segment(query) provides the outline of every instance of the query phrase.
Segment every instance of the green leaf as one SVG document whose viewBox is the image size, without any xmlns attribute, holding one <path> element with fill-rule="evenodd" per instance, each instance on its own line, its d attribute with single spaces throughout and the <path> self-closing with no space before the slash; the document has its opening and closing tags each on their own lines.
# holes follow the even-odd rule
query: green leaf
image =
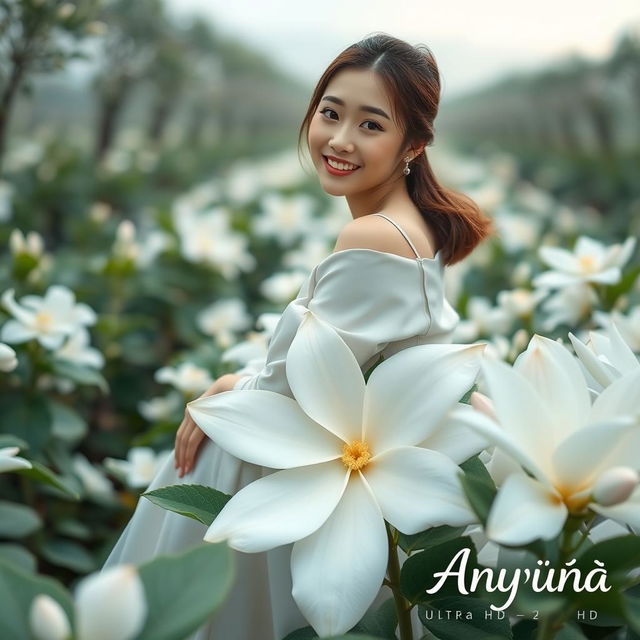
<svg viewBox="0 0 640 640">
<path fill-rule="evenodd" d="M 640 566 L 640 536 L 631 534 L 608 539 L 593 545 L 578 557 L 575 567 L 579 569 L 584 579 L 590 571 L 599 567 L 593 561 L 597 560 L 604 564 L 603 568 L 607 573 L 607 586 L 617 584 L 623 579 L 629 571 Z"/>
<path fill-rule="evenodd" d="M 0 501 L 0 537 L 9 538 L 21 538 L 29 535 L 42 527 L 42 521 L 39 515 L 32 509 L 28 506 L 7 501 Z"/>
<path fill-rule="evenodd" d="M 40 594 L 48 595 L 58 602 L 66 612 L 68 618 L 72 621 L 73 611 L 73 604 L 70 596 L 60 583 L 49 577 L 34 575 L 16 567 L 0 558 L 0 638 L 15 640 L 33 640 L 30 632 L 29 613 L 33 599 Z"/>
<path fill-rule="evenodd" d="M 52 432 L 54 436 L 60 439 L 73 444 L 80 440 L 86 435 L 88 430 L 86 422 L 75 410 L 63 404 L 49 399 L 49 409 L 52 419 Z"/>
<path fill-rule="evenodd" d="M 573 624 L 569 623 L 564 625 L 555 637 L 555 640 L 587 640 L 587 638 L 582 632 L 579 627 Z"/>
<path fill-rule="evenodd" d="M 67 568 L 83 574 L 88 573 L 96 569 L 96 564 L 92 555 L 83 547 L 75 542 L 60 538 L 51 538 L 45 542 L 41 547 L 40 552 L 44 558 L 54 565 Z"/>
<path fill-rule="evenodd" d="M 0 544 L 0 560 L 4 560 L 9 564 L 11 564 L 29 573 L 35 573 L 37 566 L 37 561 L 35 556 L 18 544 L 7 543 L 5 544 Z"/>
<path fill-rule="evenodd" d="M 80 500 L 81 496 L 79 492 L 63 478 L 57 475 L 52 471 L 37 461 L 31 460 L 32 468 L 28 469 L 20 469 L 15 472 L 33 479 L 41 483 L 49 485 L 54 487 L 75 500 Z"/>
<path fill-rule="evenodd" d="M 146 492 L 141 495 L 160 507 L 192 518 L 209 526 L 231 497 L 231 496 L 206 485 L 173 485 Z"/>
<path fill-rule="evenodd" d="M 435 577 L 436 573 L 445 571 L 455 556 L 464 549 L 469 549 L 464 578 L 465 585 L 469 585 L 472 570 L 478 567 L 476 550 L 470 538 L 465 536 L 433 547 L 411 556 L 404 562 L 401 570 L 400 585 L 402 593 L 411 603 L 428 602 L 448 596 L 458 596 L 458 577 L 449 577 L 435 594 L 427 594 L 424 590 L 432 588 L 439 582 L 440 577 Z M 464 555 L 463 553 L 451 570 L 456 571 L 462 567 Z"/>
<path fill-rule="evenodd" d="M 405 553 L 409 554 L 415 551 L 424 549 L 441 544 L 446 541 L 461 537 L 466 527 L 453 527 L 445 525 L 433 527 L 417 534 L 409 535 L 398 532 L 398 543 Z"/>
<path fill-rule="evenodd" d="M 282 640 L 312 640 L 318 638 L 317 634 L 311 626 L 305 626 L 287 634 Z"/>
<path fill-rule="evenodd" d="M 222 603 L 230 591 L 235 573 L 235 558 L 230 548 L 224 543 L 215 544 L 205 543 L 189 549 L 183 553 L 162 555 L 138 568 L 144 585 L 149 611 L 145 625 L 137 640 L 182 640 L 199 627 Z"/>
<path fill-rule="evenodd" d="M 396 640 L 395 630 L 398 623 L 394 598 L 389 598 L 374 610 L 367 611 L 361 621 L 350 631 L 354 633 L 363 633 L 387 640 Z"/>
<path fill-rule="evenodd" d="M 428 604 L 418 606 L 418 613 L 421 623 L 440 640 L 486 640 L 486 637 L 512 639 L 513 637 L 508 616 L 503 612 L 491 610 L 489 603 L 481 599 L 465 596 L 463 597 L 450 597 L 437 599 Z"/>
<path fill-rule="evenodd" d="M 46 396 L 40 395 L 29 395 L 16 394 L 11 396 L 4 396 L 2 410 L 2 429 L 7 431 L 28 443 L 32 453 L 40 453 L 51 438 L 51 418 L 48 408 L 48 400 Z"/>
<path fill-rule="evenodd" d="M 485 527 L 490 509 L 497 492 L 495 485 L 485 466 L 476 455 L 460 465 L 464 472 L 459 475 L 462 487 L 469 502 L 474 512 Z"/>
<path fill-rule="evenodd" d="M 57 359 L 53 359 L 52 364 L 53 372 L 58 376 L 67 378 L 79 385 L 92 385 L 96 386 L 106 395 L 109 391 L 109 386 L 103 375 L 96 369 L 78 364 L 67 360 Z"/>
<path fill-rule="evenodd" d="M 0 434 L 0 448 L 11 447 L 17 446 L 20 450 L 20 455 L 26 450 L 30 447 L 26 441 L 11 434 Z"/>
</svg>

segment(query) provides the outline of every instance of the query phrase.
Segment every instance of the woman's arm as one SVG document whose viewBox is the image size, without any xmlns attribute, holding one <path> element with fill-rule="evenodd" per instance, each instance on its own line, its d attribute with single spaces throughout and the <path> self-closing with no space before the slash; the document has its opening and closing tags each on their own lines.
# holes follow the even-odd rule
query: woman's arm
<svg viewBox="0 0 640 640">
<path fill-rule="evenodd" d="M 193 469 L 200 447 L 206 436 L 193 420 L 185 407 L 185 412 L 183 420 L 178 429 L 176 436 L 174 456 L 175 458 L 175 466 L 179 471 L 179 476 L 181 477 Z M 232 390 L 234 385 L 242 376 L 235 374 L 225 374 L 217 379 L 200 397 L 208 396 L 223 392 Z"/>
</svg>

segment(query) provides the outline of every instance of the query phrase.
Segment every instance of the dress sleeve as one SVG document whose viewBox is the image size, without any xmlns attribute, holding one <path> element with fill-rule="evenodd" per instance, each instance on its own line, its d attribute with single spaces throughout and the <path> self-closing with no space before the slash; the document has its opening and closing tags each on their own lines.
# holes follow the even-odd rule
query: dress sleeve
<svg viewBox="0 0 640 640">
<path fill-rule="evenodd" d="M 419 263 L 405 260 L 396 260 L 395 256 L 374 251 L 351 250 L 333 253 L 315 268 L 310 277 L 308 291 L 300 295 L 286 307 L 271 339 L 264 367 L 256 374 L 242 377 L 235 385 L 233 389 L 249 389 L 270 390 L 293 398 L 286 376 L 285 364 L 287 352 L 304 314 L 307 309 L 333 326 L 352 351 L 364 372 L 371 366 L 380 352 L 390 343 L 421 335 L 429 329 L 429 314 L 424 292 L 424 273 Z"/>
</svg>

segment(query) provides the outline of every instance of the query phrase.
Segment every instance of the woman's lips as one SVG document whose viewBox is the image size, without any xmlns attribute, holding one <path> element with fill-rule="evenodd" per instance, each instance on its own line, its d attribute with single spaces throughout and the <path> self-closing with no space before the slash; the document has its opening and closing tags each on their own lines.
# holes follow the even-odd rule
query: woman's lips
<svg viewBox="0 0 640 640">
<path fill-rule="evenodd" d="M 347 170 L 340 170 L 333 167 L 328 163 L 326 156 L 322 155 L 323 159 L 324 165 L 326 169 L 331 175 L 339 176 L 343 176 L 350 175 L 356 171 L 361 167 L 356 167 L 355 169 Z"/>
</svg>

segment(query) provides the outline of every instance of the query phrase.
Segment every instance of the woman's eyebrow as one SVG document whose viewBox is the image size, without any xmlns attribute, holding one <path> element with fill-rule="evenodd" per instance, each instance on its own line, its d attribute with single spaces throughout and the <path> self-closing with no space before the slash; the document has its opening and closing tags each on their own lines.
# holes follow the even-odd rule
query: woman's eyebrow
<svg viewBox="0 0 640 640">
<path fill-rule="evenodd" d="M 359 108 L 360 110 L 376 114 L 390 120 L 390 118 L 385 111 L 379 108 L 373 106 L 361 105 Z M 345 102 L 341 99 L 337 97 L 328 95 L 322 98 L 322 100 L 333 102 L 339 105 L 344 106 Z"/>
</svg>

